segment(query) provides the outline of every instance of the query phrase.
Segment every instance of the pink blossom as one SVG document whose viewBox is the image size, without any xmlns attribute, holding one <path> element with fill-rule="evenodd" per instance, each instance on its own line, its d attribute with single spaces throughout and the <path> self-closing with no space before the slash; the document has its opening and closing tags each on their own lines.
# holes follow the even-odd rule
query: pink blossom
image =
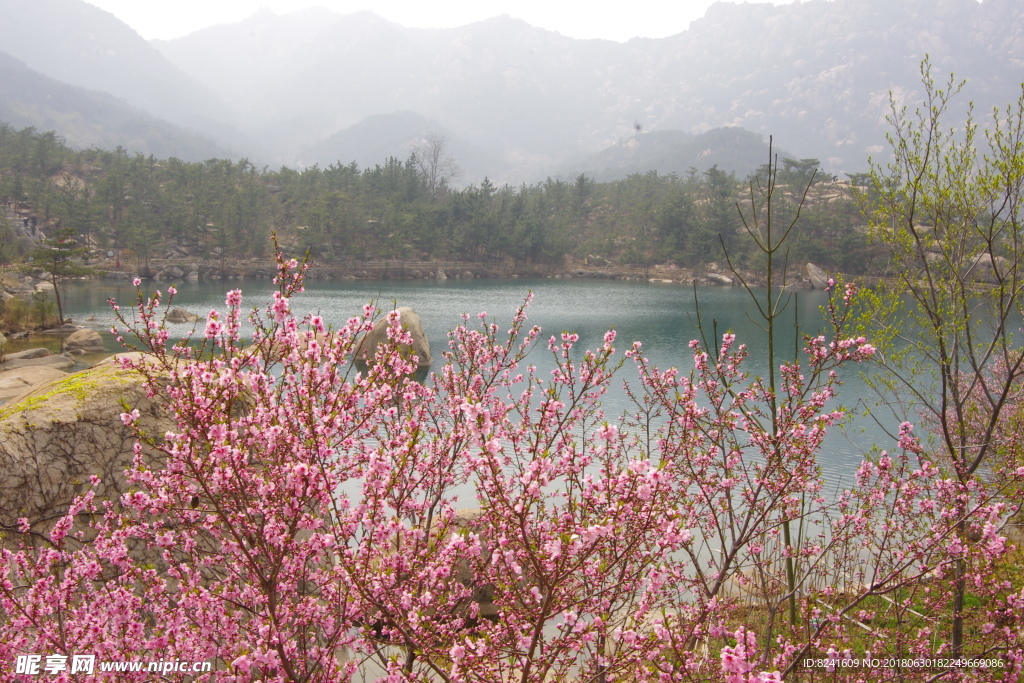
<svg viewBox="0 0 1024 683">
<path fill-rule="evenodd" d="M 845 302 L 830 307 L 829 332 L 809 339 L 800 362 L 781 366 L 776 393 L 750 369 L 745 346 L 728 333 L 709 351 L 692 341 L 692 365 L 658 370 L 636 342 L 625 355 L 634 368 L 627 414 L 607 415 L 603 395 L 620 380 L 613 332 L 596 349 L 580 352 L 574 333 L 552 336 L 547 347 L 556 371 L 543 378 L 526 356 L 545 352 L 538 327 L 527 329 L 525 303 L 507 331 L 472 315 L 450 333 L 447 360 L 426 382 L 413 382 L 403 361 L 352 369 L 356 340 L 374 319 L 371 304 L 336 329 L 319 316 L 296 319 L 289 302 L 301 292 L 303 267 L 280 258 L 275 297 L 256 318 L 253 345 L 240 341 L 241 292 L 228 293 L 225 311 L 209 313 L 202 353 L 171 345 L 153 300 L 138 300 L 135 320 L 120 320 L 150 351 L 148 362 L 122 360 L 173 413 L 173 425 L 161 436 L 141 433 L 139 408 L 128 406 L 121 418 L 137 440 L 121 498 L 102 501 L 100 477 L 55 520 L 18 520 L 24 547 L 0 553 L 0 608 L 5 662 L 25 653 L 62 651 L 63 642 L 110 660 L 168 657 L 216 662 L 210 681 L 396 681 L 610 680 L 760 683 L 795 679 L 807 658 L 857 659 L 852 643 L 868 643 L 871 657 L 939 657 L 941 620 L 875 618 L 884 599 L 915 599 L 898 607 L 948 615 L 954 563 L 964 561 L 970 591 L 984 601 L 983 623 L 967 645 L 971 653 L 998 652 L 1009 671 L 948 670 L 949 680 L 997 681 L 1024 666 L 1024 643 L 1017 627 L 1024 600 L 994 569 L 1009 550 L 1001 530 L 1017 501 L 993 498 L 982 485 L 960 482 L 928 460 L 911 424 L 839 489 L 818 467 L 825 437 L 843 418 L 836 370 L 869 357 L 874 348 L 842 321 Z M 732 630 L 744 601 L 774 605 L 774 622 Z M 870 680 L 864 671 L 838 665 L 828 680 Z M 917 673 L 887 665 L 869 675 L 897 681 Z M 407 337 L 391 311 L 390 354 Z M 789 623 L 788 572 L 795 574 L 796 623 Z"/>
</svg>

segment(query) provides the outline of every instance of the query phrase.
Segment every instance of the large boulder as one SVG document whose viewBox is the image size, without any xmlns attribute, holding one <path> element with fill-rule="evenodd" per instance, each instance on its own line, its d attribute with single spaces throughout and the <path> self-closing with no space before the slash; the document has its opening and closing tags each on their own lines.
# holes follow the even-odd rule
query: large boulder
<svg viewBox="0 0 1024 683">
<path fill-rule="evenodd" d="M 718 273 L 707 273 L 706 278 L 712 283 L 721 285 L 730 286 L 734 285 L 733 279 L 726 275 Z"/>
<path fill-rule="evenodd" d="M 430 346 L 419 315 L 411 307 L 401 307 L 397 309 L 402 327 L 409 332 L 412 338 L 412 345 L 401 345 L 400 352 L 405 359 L 415 355 L 420 368 L 430 367 L 432 360 Z M 378 346 L 388 341 L 387 334 L 388 327 L 386 318 L 382 318 L 375 323 L 372 330 L 362 337 L 357 346 L 356 353 L 357 358 L 364 362 L 372 362 Z"/>
<path fill-rule="evenodd" d="M 159 280 L 179 280 L 184 277 L 185 273 L 182 269 L 176 266 L 168 266 L 159 272 L 153 279 Z"/>
<path fill-rule="evenodd" d="M 12 288 L 11 294 L 22 299 L 30 299 L 35 295 L 36 290 L 33 284 L 22 283 L 16 287 Z"/>
<path fill-rule="evenodd" d="M 174 324 L 193 323 L 199 320 L 198 315 L 192 313 L 180 307 L 173 307 L 168 312 L 165 318 L 166 322 Z"/>
<path fill-rule="evenodd" d="M 105 349 L 103 339 L 99 332 L 89 329 L 83 329 L 75 332 L 65 339 L 62 346 L 64 352 L 102 353 Z"/>
<path fill-rule="evenodd" d="M 123 472 L 132 463 L 134 438 L 119 416 L 125 411 L 123 403 L 140 411 L 140 427 L 149 434 L 165 434 L 174 424 L 160 399 L 147 397 L 142 376 L 136 371 L 124 369 L 112 362 L 104 362 L 90 369 L 48 381 L 0 406 L 0 470 L 5 474 L 0 480 L 0 523 L 7 529 L 17 528 L 19 518 L 27 518 L 33 535 L 9 535 L 0 544 L 10 547 L 20 538 L 34 540 L 47 533 L 73 500 L 89 488 L 91 475 L 97 475 L 101 480 L 94 490 L 99 499 L 118 500 L 128 489 Z"/>
<path fill-rule="evenodd" d="M 809 279 L 814 289 L 825 290 L 828 286 L 829 276 L 825 270 L 810 262 L 806 264 L 806 271 Z"/>
</svg>

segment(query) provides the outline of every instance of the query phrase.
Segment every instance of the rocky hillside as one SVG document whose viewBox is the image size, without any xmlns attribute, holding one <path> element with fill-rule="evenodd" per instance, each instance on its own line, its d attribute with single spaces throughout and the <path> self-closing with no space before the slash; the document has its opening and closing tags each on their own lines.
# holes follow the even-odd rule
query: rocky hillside
<svg viewBox="0 0 1024 683">
<path fill-rule="evenodd" d="M 835 171 L 862 169 L 867 156 L 883 144 L 889 91 L 900 103 L 911 102 L 919 91 L 919 62 L 929 54 L 938 74 L 952 72 L 969 80 L 969 95 L 982 110 L 1017 99 L 1024 62 L 1024 5 L 1015 0 L 814 0 L 786 5 L 715 3 L 703 18 L 666 39 L 635 39 L 623 44 L 598 40 L 575 40 L 505 16 L 446 31 L 407 29 L 366 13 L 343 16 L 311 11 L 280 17 L 265 11 L 243 22 L 211 28 L 175 41 L 154 43 L 167 58 L 196 79 L 242 105 L 248 117 L 242 124 L 279 143 L 278 151 L 302 141 L 301 150 L 370 116 L 399 110 L 415 112 L 433 120 L 473 145 L 498 147 L 502 165 L 526 174 L 575 155 L 594 153 L 628 139 L 636 130 L 700 132 L 724 126 L 739 126 L 767 136 L 798 156 L 822 158 Z"/>
<path fill-rule="evenodd" d="M 819 158 L 833 174 L 865 170 L 867 156 L 883 150 L 890 91 L 899 104 L 913 104 L 920 92 L 919 64 L 929 54 L 938 76 L 952 72 L 968 80 L 967 95 L 982 113 L 1017 98 L 1024 72 L 1024 5 L 1018 0 L 812 0 L 784 5 L 718 2 L 701 18 L 666 39 L 577 40 L 504 16 L 452 29 L 409 29 L 366 12 L 343 15 L 319 8 L 280 16 L 265 10 L 241 22 L 212 27 L 177 40 L 148 43 L 121 21 L 81 0 L 0 0 L 0 46 L 29 68 L 64 83 L 109 93 L 152 115 L 199 131 L 222 146 L 266 164 L 312 165 L 368 159 L 379 164 L 387 154 L 402 158 L 425 132 L 444 132 L 468 171 L 463 182 L 478 182 L 485 174 L 500 184 L 540 181 L 577 163 L 602 173 L 628 172 L 643 134 L 696 135 L 724 127 L 746 128 L 800 158 Z M 668 163 L 644 152 L 640 160 L 668 173 Z"/>
</svg>

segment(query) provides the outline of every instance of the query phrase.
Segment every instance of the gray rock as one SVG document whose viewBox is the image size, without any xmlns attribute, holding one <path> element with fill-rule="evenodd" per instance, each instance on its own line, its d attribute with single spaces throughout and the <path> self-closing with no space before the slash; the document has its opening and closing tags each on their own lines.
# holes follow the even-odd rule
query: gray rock
<svg viewBox="0 0 1024 683">
<path fill-rule="evenodd" d="M 103 339 L 99 332 L 89 329 L 83 329 L 75 332 L 65 339 L 61 348 L 66 352 L 71 352 L 80 351 L 86 353 L 102 353 L 105 349 Z"/>
<path fill-rule="evenodd" d="M 5 401 L 20 395 L 40 384 L 64 377 L 68 373 L 51 367 L 28 367 L 15 370 L 3 370 L 0 365 L 0 399 Z"/>
<path fill-rule="evenodd" d="M 74 368 L 75 364 L 75 360 L 63 355 L 52 355 L 39 358 L 13 360 L 4 362 L 0 367 L 0 370 L 12 370 L 31 367 L 47 367 L 62 370 L 70 370 Z"/>
<path fill-rule="evenodd" d="M 814 289 L 823 290 L 827 288 L 829 277 L 826 271 L 812 263 L 807 263 L 806 267 L 806 271 L 811 284 Z"/>
<path fill-rule="evenodd" d="M 418 358 L 418 366 L 422 368 L 430 366 L 432 361 L 430 346 L 419 315 L 409 307 L 401 307 L 397 309 L 402 327 L 408 331 L 412 337 L 412 345 L 402 345 L 399 350 L 404 359 L 414 355 Z M 372 330 L 363 336 L 357 345 L 356 350 L 357 358 L 364 362 L 372 362 L 378 346 L 388 341 L 387 332 L 387 322 L 385 318 L 381 318 L 374 325 Z"/>
<path fill-rule="evenodd" d="M 159 273 L 160 279 L 181 279 L 185 274 L 183 270 L 175 265 L 170 267 L 166 268 Z"/>
<path fill-rule="evenodd" d="M 61 336 L 70 335 L 84 328 L 78 326 L 73 324 L 63 324 L 63 325 L 45 330 L 38 334 L 53 336 Z"/>
<path fill-rule="evenodd" d="M 447 280 L 448 278 L 444 270 L 442 269 L 438 269 L 435 276 L 437 280 Z"/>
<path fill-rule="evenodd" d="M 174 425 L 159 398 L 148 398 L 141 374 L 104 362 L 92 369 L 57 378 L 38 385 L 0 407 L 0 468 L 5 474 L 0 479 L 0 523 L 9 529 L 16 528 L 18 517 L 26 517 L 34 532 L 46 534 L 75 497 L 88 490 L 92 474 L 102 479 L 95 489 L 98 499 L 117 501 L 128 489 L 123 472 L 132 463 L 134 439 L 130 430 L 121 422 L 122 402 L 140 411 L 140 425 L 149 434 L 163 434 Z M 10 548 L 20 541 L 39 542 L 35 535 L 8 534 L 8 538 L 0 542 Z"/>
<path fill-rule="evenodd" d="M 730 277 L 719 273 L 707 273 L 706 277 L 711 283 L 728 286 L 732 286 L 734 283 Z"/>
<path fill-rule="evenodd" d="M 169 310 L 165 319 L 169 323 L 175 324 L 188 323 L 193 323 L 199 320 L 199 316 L 179 307 L 174 307 Z"/>
<path fill-rule="evenodd" d="M 28 349 L 23 351 L 5 355 L 0 361 L 4 362 L 18 360 L 34 359 L 47 357 L 53 355 L 53 352 L 46 348 L 36 348 L 32 349 Z"/>
<path fill-rule="evenodd" d="M 492 602 L 497 588 L 491 583 L 479 583 L 469 560 L 465 559 L 458 559 L 455 566 L 455 579 L 472 590 L 470 600 L 477 603 L 478 617 L 491 618 L 498 616 L 498 610 Z M 457 530 L 464 530 L 479 534 L 486 537 L 488 531 L 482 527 L 482 511 L 478 509 L 457 509 L 453 523 Z M 485 550 L 486 555 L 490 555 L 490 550 Z"/>
</svg>

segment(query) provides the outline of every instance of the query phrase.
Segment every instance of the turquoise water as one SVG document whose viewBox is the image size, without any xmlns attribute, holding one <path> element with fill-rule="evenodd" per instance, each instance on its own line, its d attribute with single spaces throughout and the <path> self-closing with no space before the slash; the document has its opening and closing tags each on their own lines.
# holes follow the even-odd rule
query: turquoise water
<svg viewBox="0 0 1024 683">
<path fill-rule="evenodd" d="M 687 371 L 693 366 L 688 342 L 701 334 L 696 326 L 697 306 L 692 288 L 666 284 L 590 280 L 488 280 L 310 282 L 305 293 L 293 300 L 293 311 L 318 313 L 335 326 L 361 311 L 363 305 L 374 299 L 380 307 L 411 306 L 421 317 L 431 345 L 436 369 L 447 342 L 446 332 L 460 323 L 462 315 L 485 311 L 506 330 L 516 309 L 531 290 L 534 295 L 527 322 L 542 326 L 542 340 L 567 330 L 580 335 L 579 349 L 599 347 L 608 328 L 617 330 L 616 349 L 624 352 L 635 339 L 641 341 L 646 355 L 657 367 L 675 366 Z M 708 338 L 716 324 L 719 335 L 731 330 L 750 352 L 748 370 L 754 374 L 765 374 L 767 352 L 764 334 L 750 318 L 757 319 L 756 308 L 743 288 L 701 287 L 696 292 Z M 861 427 L 831 433 L 819 461 L 830 484 L 848 483 L 866 451 L 875 443 L 885 448 L 890 442 L 881 428 L 865 418 L 856 418 Z M 106 330 L 116 321 L 106 299 L 115 297 L 126 311 L 136 295 L 132 286 L 93 282 L 70 285 L 65 290 L 65 310 L 78 322 Z M 245 307 L 265 305 L 274 290 L 269 281 L 183 283 L 174 303 L 202 316 L 212 309 L 223 309 L 226 289 L 242 288 Z M 797 310 L 803 333 L 814 334 L 825 329 L 820 307 L 828 301 L 822 292 L 802 291 L 791 301 L 776 353 L 780 361 L 793 357 L 795 335 L 792 313 Z M 838 397 L 841 405 L 852 406 L 870 395 L 855 366 L 848 368 Z M 630 404 L 623 390 L 609 392 L 604 409 L 609 416 L 620 414 Z M 532 352 L 528 360 L 546 374 L 553 366 L 544 343 Z M 192 325 L 169 325 L 172 335 L 185 335 Z M 629 363 L 624 367 L 622 379 L 636 377 Z M 113 338 L 109 338 L 110 351 L 117 350 Z"/>
</svg>

